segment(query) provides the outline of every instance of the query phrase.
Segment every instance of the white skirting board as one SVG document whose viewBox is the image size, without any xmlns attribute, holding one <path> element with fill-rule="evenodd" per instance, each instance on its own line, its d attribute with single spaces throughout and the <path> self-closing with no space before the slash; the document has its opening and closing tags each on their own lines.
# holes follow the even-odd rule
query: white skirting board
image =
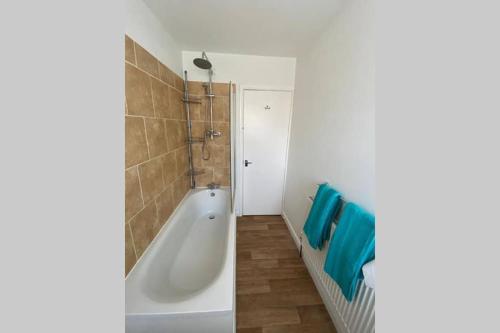
<svg viewBox="0 0 500 333">
<path fill-rule="evenodd" d="M 302 257 L 324 303 L 336 328 L 339 333 L 370 333 L 375 332 L 375 291 L 367 287 L 362 280 L 359 282 L 357 294 L 354 300 L 349 304 L 342 294 L 340 289 L 333 279 L 323 270 L 323 267 L 328 247 L 326 243 L 321 251 L 315 250 L 310 247 L 307 239 L 303 239 L 302 244 Z M 296 233 L 287 216 L 283 212 L 282 216 L 296 244 L 298 249 L 300 249 L 300 238 Z M 332 224 L 332 234 L 335 227 Z"/>
</svg>

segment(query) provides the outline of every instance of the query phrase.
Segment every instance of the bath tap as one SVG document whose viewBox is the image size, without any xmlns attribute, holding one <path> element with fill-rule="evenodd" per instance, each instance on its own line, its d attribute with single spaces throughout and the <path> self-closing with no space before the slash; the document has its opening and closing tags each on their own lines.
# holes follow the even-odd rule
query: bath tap
<svg viewBox="0 0 500 333">
<path fill-rule="evenodd" d="M 207 183 L 207 187 L 211 190 L 212 190 L 220 188 L 220 184 L 213 183 L 209 183 L 208 185 Z"/>
</svg>

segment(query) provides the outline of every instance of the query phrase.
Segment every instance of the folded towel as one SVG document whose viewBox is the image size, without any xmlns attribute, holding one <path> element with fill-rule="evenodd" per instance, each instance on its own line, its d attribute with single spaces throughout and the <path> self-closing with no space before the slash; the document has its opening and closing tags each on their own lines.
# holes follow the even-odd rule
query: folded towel
<svg viewBox="0 0 500 333">
<path fill-rule="evenodd" d="M 353 203 L 347 203 L 337 226 L 334 232 L 328 251 L 324 269 L 337 283 L 341 289 L 345 297 L 349 302 L 355 297 L 358 281 L 362 276 L 362 266 L 375 258 L 375 217 Z"/>
<path fill-rule="evenodd" d="M 304 225 L 303 229 L 312 248 L 320 250 L 324 242 L 328 240 L 330 236 L 331 224 L 334 216 L 340 207 L 341 204 L 340 195 L 337 191 L 325 183 L 320 185 L 318 189 L 312 206 L 307 219 Z"/>
</svg>

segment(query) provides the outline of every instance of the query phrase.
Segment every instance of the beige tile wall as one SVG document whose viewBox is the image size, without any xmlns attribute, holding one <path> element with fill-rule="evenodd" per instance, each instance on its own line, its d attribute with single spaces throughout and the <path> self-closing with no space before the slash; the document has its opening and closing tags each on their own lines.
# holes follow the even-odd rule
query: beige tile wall
<svg viewBox="0 0 500 333">
<path fill-rule="evenodd" d="M 212 141 L 209 140 L 207 145 L 211 155 L 209 160 L 202 160 L 202 143 L 193 144 L 193 163 L 195 169 L 204 171 L 203 174 L 196 176 L 196 183 L 197 187 L 204 187 L 209 183 L 214 182 L 226 186 L 230 186 L 230 136 L 229 113 L 229 84 L 219 83 L 213 83 L 213 92 L 215 96 L 213 102 L 213 115 L 214 129 L 222 132 L 222 136 L 217 138 Z M 209 111 L 206 111 L 209 104 L 209 99 L 203 96 L 206 92 L 202 82 L 190 81 L 188 85 L 189 94 L 197 98 L 202 98 L 202 104 L 191 104 L 192 134 L 194 138 L 202 138 L 205 131 L 205 119 L 207 119 Z M 205 153 L 205 157 L 209 156 Z"/>
<path fill-rule="evenodd" d="M 185 114 L 182 102 L 183 80 L 130 38 L 125 36 L 125 93 L 126 97 L 125 114 L 125 226 L 125 275 L 128 273 L 189 189 L 187 144 L 186 146 L 187 132 Z"/>
</svg>

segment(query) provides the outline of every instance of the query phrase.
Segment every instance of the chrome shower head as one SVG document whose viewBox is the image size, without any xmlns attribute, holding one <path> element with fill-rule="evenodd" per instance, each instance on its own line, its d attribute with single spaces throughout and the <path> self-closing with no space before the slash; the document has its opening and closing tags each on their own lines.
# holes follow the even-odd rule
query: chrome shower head
<svg viewBox="0 0 500 333">
<path fill-rule="evenodd" d="M 212 65 L 208 59 L 208 58 L 203 50 L 202 55 L 202 57 L 200 58 L 195 58 L 193 61 L 193 62 L 198 68 L 202 69 L 207 70 L 211 69 Z"/>
</svg>

